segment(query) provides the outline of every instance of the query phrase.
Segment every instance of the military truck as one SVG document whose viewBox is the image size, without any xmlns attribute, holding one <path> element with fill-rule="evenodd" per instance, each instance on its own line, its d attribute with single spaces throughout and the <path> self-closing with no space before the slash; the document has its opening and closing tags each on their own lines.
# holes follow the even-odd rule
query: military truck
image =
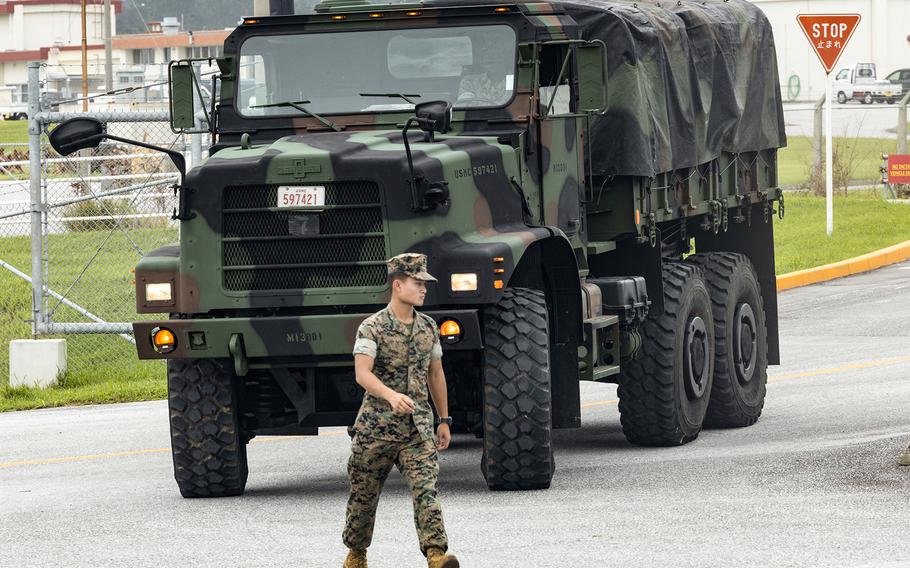
<svg viewBox="0 0 910 568">
<path fill-rule="evenodd" d="M 481 471 L 489 489 L 504 490 L 546 489 L 554 476 L 553 430 L 581 427 L 580 381 L 617 382 L 622 430 L 634 445 L 673 446 L 693 441 L 704 427 L 744 427 L 756 422 L 763 408 L 767 365 L 779 363 L 772 221 L 785 207 L 777 182 L 777 148 L 786 145 L 772 28 L 760 10 L 742 0 L 652 3 L 605 0 L 502 3 L 479 0 L 382 5 L 326 0 L 310 14 L 248 18 L 226 39 L 219 65 L 220 99 L 212 106 L 197 104 L 200 90 L 190 60 L 170 63 L 172 124 L 177 131 L 191 129 L 203 113 L 215 138 L 208 159 L 188 172 L 179 185 L 180 243 L 148 253 L 135 268 L 137 312 L 162 316 L 133 325 L 140 359 L 166 359 L 175 478 L 183 497 L 241 495 L 248 477 L 246 445 L 256 435 L 316 435 L 320 428 L 352 425 L 363 394 L 354 380 L 351 350 L 359 322 L 389 302 L 385 259 L 405 251 L 425 253 L 438 283 L 430 287 L 424 311 L 439 322 L 454 430 L 482 437 Z M 57 141 L 81 147 L 110 136 L 86 120 L 55 130 Z"/>
</svg>

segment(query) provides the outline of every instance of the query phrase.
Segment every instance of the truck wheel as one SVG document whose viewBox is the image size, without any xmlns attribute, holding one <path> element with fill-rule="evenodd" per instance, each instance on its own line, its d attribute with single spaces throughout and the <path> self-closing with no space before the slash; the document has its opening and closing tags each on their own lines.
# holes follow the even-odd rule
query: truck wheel
<svg viewBox="0 0 910 568">
<path fill-rule="evenodd" d="M 483 454 L 481 468 L 488 486 L 494 490 L 524 490 L 549 488 L 555 468 L 551 438 L 552 433 L 548 313 L 543 292 L 521 288 L 505 289 L 501 300 L 485 312 L 484 397 Z"/>
<path fill-rule="evenodd" d="M 837 97 L 837 102 L 840 104 L 846 104 L 847 100 L 846 94 L 842 92 L 838 92 Z"/>
<path fill-rule="evenodd" d="M 245 441 L 241 433 L 234 372 L 230 363 L 214 359 L 174 359 L 168 361 L 168 396 L 172 450 L 176 480 L 182 497 L 216 497 L 241 495 L 244 491 L 248 473 Z"/>
<path fill-rule="evenodd" d="M 874 103 L 872 94 L 868 92 L 866 92 L 863 98 L 863 103 L 866 104 L 870 104 Z"/>
<path fill-rule="evenodd" d="M 767 373 L 767 334 L 761 293 L 758 279 L 748 258 L 740 254 L 724 252 L 691 255 L 687 260 L 703 268 L 711 295 L 715 338 L 714 381 L 704 426 L 725 428 L 750 426 L 755 423 L 761 414 L 766 393 Z"/>
<path fill-rule="evenodd" d="M 664 306 L 660 313 L 653 311 L 641 328 L 642 344 L 638 357 L 624 366 L 618 387 L 621 424 L 627 440 L 636 444 L 654 446 L 672 446 L 684 444 L 695 439 L 701 431 L 711 392 L 714 362 L 714 330 L 710 300 L 701 269 L 691 264 L 668 262 L 663 269 Z"/>
</svg>

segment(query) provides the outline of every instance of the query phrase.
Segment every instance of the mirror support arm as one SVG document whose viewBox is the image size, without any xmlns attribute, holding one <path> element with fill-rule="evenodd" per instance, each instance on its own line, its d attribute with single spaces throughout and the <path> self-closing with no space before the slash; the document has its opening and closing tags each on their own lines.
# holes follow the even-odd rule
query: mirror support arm
<svg viewBox="0 0 910 568">
<path fill-rule="evenodd" d="M 108 139 L 162 152 L 168 155 L 180 174 L 180 183 L 174 185 L 174 189 L 175 195 L 178 195 L 178 206 L 174 211 L 172 215 L 172 219 L 177 220 L 188 220 L 193 218 L 195 214 L 188 211 L 188 193 L 191 191 L 185 185 L 186 168 L 185 157 L 180 153 L 174 150 L 142 142 L 104 133 L 96 136 L 100 139 Z"/>
<path fill-rule="evenodd" d="M 168 155 L 181 175 L 180 185 L 182 186 L 184 183 L 186 171 L 185 159 L 183 155 L 177 151 L 158 146 L 105 133 L 100 135 L 100 138 L 105 138 L 145 148 L 162 152 Z"/>
<path fill-rule="evenodd" d="M 426 129 L 425 142 L 433 142 L 433 129 L 437 121 L 423 117 L 414 116 L 408 119 L 402 131 L 402 135 L 409 171 L 409 184 L 412 197 L 412 208 L 416 211 L 426 211 L 435 208 L 442 203 L 448 200 L 449 195 L 447 182 L 431 182 L 422 176 L 417 176 L 414 169 L 412 153 L 408 137 L 408 131 L 415 123 Z"/>
</svg>

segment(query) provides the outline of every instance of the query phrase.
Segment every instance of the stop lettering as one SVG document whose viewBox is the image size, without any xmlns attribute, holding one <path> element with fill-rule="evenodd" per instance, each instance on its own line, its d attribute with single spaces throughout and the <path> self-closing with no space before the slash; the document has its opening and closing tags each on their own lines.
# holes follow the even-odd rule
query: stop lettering
<svg viewBox="0 0 910 568">
<path fill-rule="evenodd" d="M 816 39 L 823 38 L 839 38 L 845 38 L 849 26 L 845 23 L 832 24 L 830 23 L 816 23 L 812 25 L 812 37 Z"/>
</svg>

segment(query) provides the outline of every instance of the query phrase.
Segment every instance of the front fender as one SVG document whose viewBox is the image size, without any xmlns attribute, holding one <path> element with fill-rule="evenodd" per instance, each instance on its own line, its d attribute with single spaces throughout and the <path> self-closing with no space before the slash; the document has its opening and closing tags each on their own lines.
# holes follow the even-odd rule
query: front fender
<svg viewBox="0 0 910 568">
<path fill-rule="evenodd" d="M 197 313 L 199 305 L 199 288 L 194 278 L 189 277 L 180 272 L 180 249 L 178 244 L 173 244 L 156 249 L 143 256 L 135 268 L 136 298 L 136 307 L 137 313 Z M 154 283 L 169 283 L 171 287 L 171 299 L 167 301 L 149 301 L 146 296 L 146 285 Z"/>
</svg>

